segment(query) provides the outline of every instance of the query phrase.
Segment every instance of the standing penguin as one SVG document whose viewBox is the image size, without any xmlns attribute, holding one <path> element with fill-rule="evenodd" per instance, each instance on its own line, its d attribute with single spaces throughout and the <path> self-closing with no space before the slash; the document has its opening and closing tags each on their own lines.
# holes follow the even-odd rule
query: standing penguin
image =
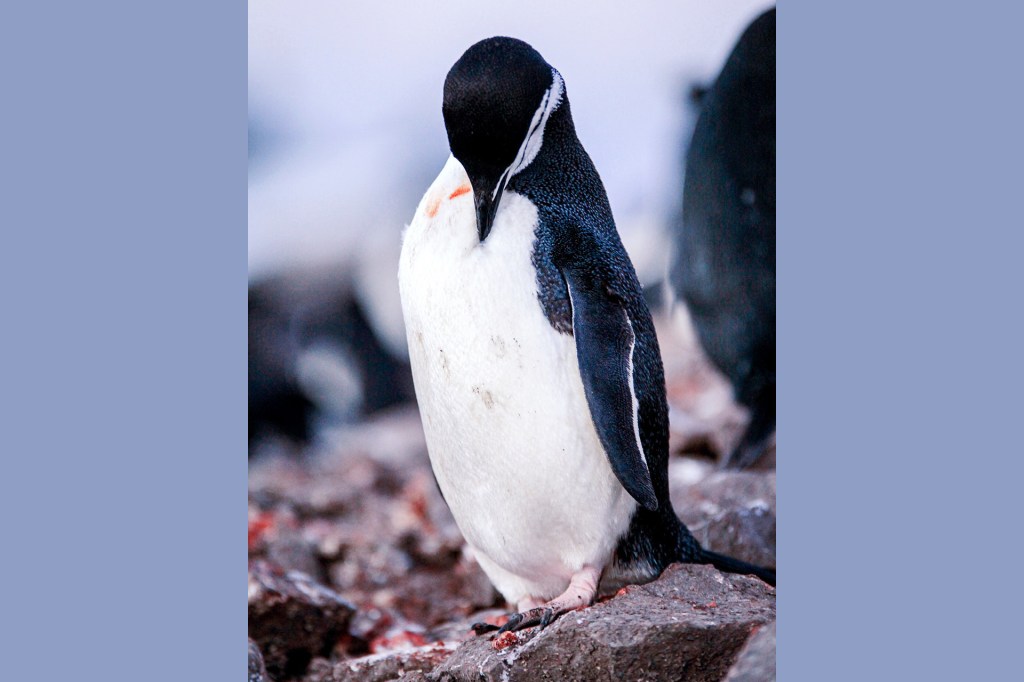
<svg viewBox="0 0 1024 682">
<path fill-rule="evenodd" d="M 596 169 L 577 138 L 562 77 L 528 43 L 498 36 L 472 45 L 450 70 L 444 86 L 443 113 L 452 155 L 421 202 L 404 238 L 399 277 L 415 387 L 433 471 L 461 532 L 494 586 L 518 609 L 502 630 L 547 624 L 560 613 L 591 604 L 601 583 L 650 580 L 673 561 L 711 563 L 723 570 L 752 573 L 774 584 L 774 572 L 703 550 L 672 511 L 667 482 L 668 426 L 663 370 L 653 324 L 633 268 L 617 234 L 606 194 Z"/>
<path fill-rule="evenodd" d="M 701 110 L 687 154 L 682 219 L 676 238 L 678 246 L 669 275 L 675 293 L 684 300 L 702 346 L 710 359 L 731 381 L 737 401 L 747 407 L 752 417 L 738 443 L 724 461 L 726 467 L 745 467 L 755 462 L 766 451 L 776 424 L 775 243 L 775 8 L 760 15 L 742 35 L 712 87 L 701 97 Z"/>
</svg>

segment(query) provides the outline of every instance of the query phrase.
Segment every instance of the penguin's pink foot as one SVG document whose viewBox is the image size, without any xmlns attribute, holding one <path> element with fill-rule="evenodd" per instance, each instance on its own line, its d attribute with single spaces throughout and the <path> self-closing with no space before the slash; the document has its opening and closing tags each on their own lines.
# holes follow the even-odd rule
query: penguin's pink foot
<svg viewBox="0 0 1024 682">
<path fill-rule="evenodd" d="M 559 596 L 545 603 L 530 596 L 516 604 L 519 612 L 511 614 L 506 624 L 500 627 L 485 623 L 476 623 L 471 627 L 477 635 L 497 630 L 499 634 L 518 630 L 537 625 L 543 630 L 561 614 L 586 607 L 595 600 L 602 570 L 591 566 L 586 566 L 573 576 L 567 589 Z"/>
</svg>

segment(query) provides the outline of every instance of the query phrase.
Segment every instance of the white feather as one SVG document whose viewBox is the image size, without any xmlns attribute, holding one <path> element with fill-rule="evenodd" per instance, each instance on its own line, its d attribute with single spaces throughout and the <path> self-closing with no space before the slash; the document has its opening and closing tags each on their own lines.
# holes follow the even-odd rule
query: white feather
<svg viewBox="0 0 1024 682">
<path fill-rule="evenodd" d="M 447 502 L 463 534 L 495 586 L 513 604 L 529 596 L 546 600 L 559 595 L 583 565 L 606 566 L 620 536 L 626 531 L 636 504 L 614 476 L 593 424 L 582 385 L 573 337 L 554 331 L 541 309 L 531 256 L 538 218 L 536 207 L 524 197 L 506 190 L 488 239 L 478 242 L 472 192 L 456 193 L 469 187 L 469 179 L 458 161 L 451 157 L 419 206 L 405 236 L 398 274 L 415 386 L 432 466 Z"/>
</svg>

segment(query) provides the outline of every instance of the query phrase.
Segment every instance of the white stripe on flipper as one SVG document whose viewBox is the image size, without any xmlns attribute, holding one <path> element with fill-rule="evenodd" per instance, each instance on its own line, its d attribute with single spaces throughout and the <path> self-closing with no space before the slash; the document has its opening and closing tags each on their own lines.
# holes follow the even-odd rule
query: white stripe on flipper
<svg viewBox="0 0 1024 682">
<path fill-rule="evenodd" d="M 628 361 L 628 383 L 631 397 L 633 413 L 632 416 L 633 427 L 636 444 L 645 468 L 649 472 L 649 468 L 639 432 L 639 402 L 636 393 L 634 383 L 634 373 L 633 354 L 635 346 L 636 337 L 633 331 L 633 326 L 627 311 L 623 311 L 630 329 L 631 339 Z"/>
</svg>

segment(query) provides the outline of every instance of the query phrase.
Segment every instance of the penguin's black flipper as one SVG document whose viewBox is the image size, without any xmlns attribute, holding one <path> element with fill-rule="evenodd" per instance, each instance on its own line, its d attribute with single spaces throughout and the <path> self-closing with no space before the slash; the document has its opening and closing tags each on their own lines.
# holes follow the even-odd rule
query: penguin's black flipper
<svg viewBox="0 0 1024 682">
<path fill-rule="evenodd" d="M 637 409 L 634 396 L 632 354 L 635 343 L 635 337 L 626 309 L 603 288 L 588 277 L 581 276 L 568 269 L 563 271 L 572 307 L 572 324 L 581 376 L 592 419 L 616 477 L 633 498 L 646 509 L 657 510 L 658 504 L 647 463 L 640 444 Z"/>
</svg>

